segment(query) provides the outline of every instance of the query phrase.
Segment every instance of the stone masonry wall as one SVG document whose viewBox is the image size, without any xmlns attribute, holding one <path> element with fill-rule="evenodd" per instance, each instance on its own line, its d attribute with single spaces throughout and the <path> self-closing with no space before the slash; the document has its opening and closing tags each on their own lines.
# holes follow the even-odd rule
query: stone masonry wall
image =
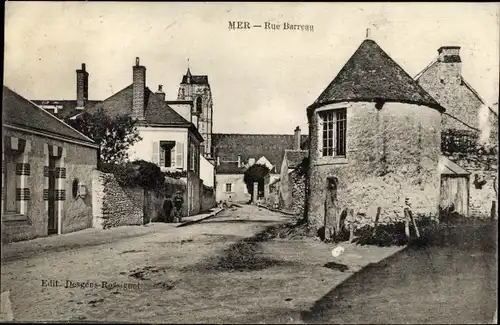
<svg viewBox="0 0 500 325">
<path fill-rule="evenodd" d="M 298 170 L 294 170 L 293 172 L 289 174 L 291 191 L 292 201 L 291 207 L 291 211 L 295 214 L 302 217 L 303 216 L 306 197 L 305 179 L 305 175 L 301 174 Z"/>
<path fill-rule="evenodd" d="M 354 209 L 362 224 L 373 223 L 378 206 L 382 208 L 380 223 L 386 223 L 402 217 L 405 198 L 410 198 L 414 214 L 437 215 L 440 183 L 440 179 L 437 168 L 440 151 L 440 132 L 441 114 L 436 110 L 423 106 L 399 103 L 386 103 L 379 112 L 372 103 L 347 103 L 347 150 L 345 158 L 335 157 L 322 157 L 318 147 L 319 131 L 317 113 L 310 116 L 311 158 L 309 174 L 310 191 L 308 209 L 308 217 L 311 224 L 318 229 L 324 225 L 327 177 L 333 176 L 338 178 L 337 203 L 341 210 Z"/>
<path fill-rule="evenodd" d="M 106 174 L 102 173 L 101 175 L 103 183 L 104 193 L 102 208 L 103 227 L 105 228 L 129 225 L 139 225 L 143 224 L 144 210 L 144 191 L 141 187 L 133 188 L 122 187 L 115 178 L 113 174 Z"/>
</svg>

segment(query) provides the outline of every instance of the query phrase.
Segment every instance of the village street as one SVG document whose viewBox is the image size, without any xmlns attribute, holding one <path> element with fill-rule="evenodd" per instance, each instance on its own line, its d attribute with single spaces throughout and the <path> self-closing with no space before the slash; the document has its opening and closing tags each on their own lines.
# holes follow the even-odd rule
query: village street
<svg viewBox="0 0 500 325">
<path fill-rule="evenodd" d="M 108 230 L 117 234 L 114 240 L 101 240 L 106 231 L 89 232 L 91 237 L 77 233 L 65 235 L 61 242 L 73 239 L 73 247 L 58 250 L 55 244 L 42 246 L 57 237 L 35 239 L 42 248 L 35 253 L 21 252 L 26 243 L 4 244 L 2 266 L 2 292 L 9 291 L 15 321 L 58 320 L 184 323 L 244 323 L 365 322 L 446 322 L 483 321 L 491 317 L 496 304 L 490 296 L 494 297 L 495 289 L 489 282 L 495 271 L 481 267 L 487 255 L 479 253 L 475 261 L 479 266 L 470 267 L 467 260 L 450 259 L 449 252 L 443 253 L 449 264 L 441 266 L 438 259 L 431 262 L 434 269 L 429 271 L 429 258 L 423 253 L 406 253 L 399 247 L 388 248 L 346 245 L 346 252 L 338 258 L 333 258 L 330 252 L 334 244 L 326 244 L 314 239 L 271 239 L 260 235 L 266 228 L 292 221 L 289 217 L 254 206 L 243 205 L 196 224 L 177 228 L 175 224 L 153 224 L 149 226 L 122 227 Z M 453 283 L 445 281 L 450 266 L 454 267 Z M 128 287 L 112 287 L 112 283 L 124 284 Z M 416 303 L 416 309 L 410 310 L 405 306 Z M 360 272 L 369 262 L 373 265 Z M 323 267 L 329 261 L 333 268 Z M 387 262 L 377 263 L 387 257 Z M 479 300 L 483 306 L 475 305 Z"/>
</svg>

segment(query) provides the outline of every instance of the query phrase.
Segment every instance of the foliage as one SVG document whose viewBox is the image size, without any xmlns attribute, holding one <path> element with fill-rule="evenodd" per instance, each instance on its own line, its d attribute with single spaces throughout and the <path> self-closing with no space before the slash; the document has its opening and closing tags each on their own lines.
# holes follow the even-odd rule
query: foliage
<svg viewBox="0 0 500 325">
<path fill-rule="evenodd" d="M 135 143 L 142 140 L 137 129 L 135 120 L 128 116 L 118 116 L 113 118 L 104 113 L 102 108 L 94 113 L 83 112 L 77 119 L 67 119 L 65 122 L 95 141 L 100 147 L 100 159 L 105 163 L 111 163 L 118 164 L 123 163 L 128 160 L 128 154 L 127 150 Z"/>
<path fill-rule="evenodd" d="M 442 131 L 441 138 L 441 148 L 443 153 L 448 154 L 463 154 L 486 155 L 496 155 L 496 148 L 481 144 L 479 141 L 479 136 L 478 132 L 468 130 L 448 129 Z"/>
<path fill-rule="evenodd" d="M 254 164 L 247 169 L 244 174 L 244 181 L 247 187 L 248 192 L 250 193 L 253 200 L 253 185 L 256 181 L 258 184 L 258 190 L 263 192 L 264 188 L 264 181 L 265 177 L 269 174 L 270 170 L 266 166 L 259 164 Z"/>
<path fill-rule="evenodd" d="M 101 163 L 98 167 L 102 172 L 109 173 L 113 173 L 119 184 L 123 186 L 132 187 L 139 186 L 145 189 L 154 189 L 164 185 L 166 175 L 160 169 L 156 164 L 142 160 L 137 160 L 132 162 L 128 162 L 124 164 Z"/>
<path fill-rule="evenodd" d="M 417 238 L 412 225 L 410 225 L 410 240 L 408 240 L 405 231 L 405 222 L 401 221 L 385 224 L 378 224 L 375 234 L 373 232 L 374 228 L 372 225 L 366 225 L 354 231 L 354 238 L 353 243 L 361 245 L 374 245 L 383 247 L 392 246 L 400 246 L 410 244 L 420 244 L 426 242 L 435 237 L 438 227 L 436 222 L 428 216 L 415 217 L 415 221 L 419 230 L 420 238 Z M 341 233 L 337 235 L 335 241 L 339 242 L 349 240 L 349 232 L 346 228 Z"/>
<path fill-rule="evenodd" d="M 166 177 L 174 178 L 176 179 L 183 178 L 187 177 L 187 171 L 185 170 L 179 170 L 177 171 L 166 171 L 162 172 L 164 173 Z"/>
</svg>

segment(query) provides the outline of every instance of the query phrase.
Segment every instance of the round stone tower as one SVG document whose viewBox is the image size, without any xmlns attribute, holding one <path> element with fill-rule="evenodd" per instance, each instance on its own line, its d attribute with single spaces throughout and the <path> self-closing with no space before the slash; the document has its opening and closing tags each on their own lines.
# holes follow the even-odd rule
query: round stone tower
<svg viewBox="0 0 500 325">
<path fill-rule="evenodd" d="M 367 224 L 373 223 L 379 207 L 381 212 L 379 219 L 381 223 L 402 218 L 405 201 L 410 202 L 413 214 L 436 215 L 438 211 L 440 180 L 438 165 L 440 154 L 440 131 L 441 115 L 445 110 L 372 40 L 368 39 L 363 42 L 334 79 L 312 105 L 308 107 L 310 161 L 308 181 L 307 212 L 309 222 L 318 229 L 326 225 L 333 214 L 336 218 L 352 209 L 358 222 Z"/>
</svg>

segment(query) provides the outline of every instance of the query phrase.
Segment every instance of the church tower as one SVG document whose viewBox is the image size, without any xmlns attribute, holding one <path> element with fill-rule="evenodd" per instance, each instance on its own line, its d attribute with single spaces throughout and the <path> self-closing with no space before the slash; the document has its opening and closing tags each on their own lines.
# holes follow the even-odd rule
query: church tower
<svg viewBox="0 0 500 325">
<path fill-rule="evenodd" d="M 193 100 L 194 113 L 198 116 L 198 128 L 200 133 L 203 137 L 204 141 L 202 144 L 202 152 L 207 159 L 213 159 L 212 152 L 212 145 L 213 111 L 212 106 L 213 104 L 210 86 L 208 80 L 208 76 L 204 75 L 192 75 L 189 66 L 186 73 L 183 77 L 179 89 L 177 100 Z"/>
</svg>

